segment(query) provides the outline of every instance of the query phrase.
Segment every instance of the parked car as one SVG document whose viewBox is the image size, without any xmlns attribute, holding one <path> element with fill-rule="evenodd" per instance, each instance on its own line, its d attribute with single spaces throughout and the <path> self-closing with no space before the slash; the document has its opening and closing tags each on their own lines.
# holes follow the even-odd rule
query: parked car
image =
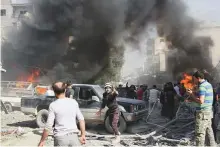
<svg viewBox="0 0 220 147">
<path fill-rule="evenodd" d="M 109 122 L 108 108 L 106 106 L 102 112 L 100 116 L 95 114 L 100 108 L 103 96 L 104 91 L 105 90 L 98 85 L 78 84 L 73 84 L 72 87 L 74 90 L 74 97 L 78 103 L 81 111 L 85 119 L 85 122 L 88 123 L 104 124 L 107 131 L 111 133 L 113 132 Z M 117 97 L 117 101 L 119 105 L 120 112 L 121 112 L 118 125 L 119 125 L 119 130 L 120 132 L 124 132 L 127 128 L 127 124 L 138 121 L 142 118 L 147 114 L 147 109 L 144 101 L 140 100 L 129 99 L 127 98 Z M 36 122 L 39 127 L 44 127 L 47 119 L 48 113 L 48 108 L 50 103 L 55 100 L 55 97 L 40 97 L 34 96 L 36 97 L 22 97 L 21 102 L 21 111 L 26 114 L 31 114 L 36 115 Z"/>
<path fill-rule="evenodd" d="M 20 110 L 20 107 L 21 97 L 5 97 L 1 96 L 0 101 L 1 99 L 4 104 L 8 112 L 11 112 L 15 110 Z"/>
</svg>

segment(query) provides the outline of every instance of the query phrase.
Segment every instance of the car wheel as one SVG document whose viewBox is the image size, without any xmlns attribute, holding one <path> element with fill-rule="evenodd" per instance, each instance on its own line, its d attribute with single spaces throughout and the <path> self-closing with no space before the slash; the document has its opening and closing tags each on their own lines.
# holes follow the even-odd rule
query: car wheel
<svg viewBox="0 0 220 147">
<path fill-rule="evenodd" d="M 36 122 L 38 127 L 40 128 L 44 128 L 45 127 L 48 116 L 48 110 L 44 109 L 43 109 L 39 111 L 36 117 Z"/>
<path fill-rule="evenodd" d="M 119 118 L 118 125 L 118 129 L 120 133 L 122 133 L 126 130 L 127 126 L 125 119 L 120 115 Z M 105 120 L 105 127 L 107 131 L 107 132 L 112 133 L 113 133 L 113 131 L 109 121 L 109 116 L 107 116 Z"/>
<path fill-rule="evenodd" d="M 12 112 L 13 110 L 13 108 L 11 104 L 9 103 L 4 103 L 5 107 L 6 108 L 8 112 Z"/>
</svg>

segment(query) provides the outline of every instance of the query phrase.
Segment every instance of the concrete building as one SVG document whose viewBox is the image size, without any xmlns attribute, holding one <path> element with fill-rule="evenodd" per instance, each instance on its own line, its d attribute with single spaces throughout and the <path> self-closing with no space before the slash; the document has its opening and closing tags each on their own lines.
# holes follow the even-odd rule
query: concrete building
<svg viewBox="0 0 220 147">
<path fill-rule="evenodd" d="M 158 56 L 159 67 L 159 71 L 162 72 L 166 71 L 167 69 L 166 53 L 168 52 L 168 49 L 165 38 L 161 37 L 159 37 L 155 39 L 154 47 L 155 49 L 154 54 Z"/>
<path fill-rule="evenodd" d="M 11 0 L 11 4 L 13 8 L 13 13 L 12 18 L 13 18 L 18 21 L 23 17 L 26 12 L 32 12 L 33 9 L 32 0 Z"/>
<path fill-rule="evenodd" d="M 32 5 L 32 0 L 1 0 L 1 37 L 3 37 L 13 28 L 11 27 L 16 27 L 19 21 L 24 15 L 27 12 L 31 12 L 33 8 Z"/>
<path fill-rule="evenodd" d="M 13 8 L 11 4 L 11 1 L 9 0 L 1 0 L 1 28 L 4 28 L 8 26 L 11 26 L 13 22 L 12 16 L 13 12 Z"/>
</svg>

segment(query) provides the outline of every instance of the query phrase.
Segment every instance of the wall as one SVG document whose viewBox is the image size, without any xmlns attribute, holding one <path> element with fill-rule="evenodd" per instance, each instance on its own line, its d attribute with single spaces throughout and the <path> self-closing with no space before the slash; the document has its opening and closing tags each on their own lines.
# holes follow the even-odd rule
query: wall
<svg viewBox="0 0 220 147">
<path fill-rule="evenodd" d="M 24 14 L 21 14 L 21 11 L 31 12 L 32 10 L 32 5 L 30 0 L 1 0 L 1 9 L 6 9 L 6 16 L 1 16 L 1 36 L 3 37 L 7 36 L 8 32 L 9 34 L 11 29 L 12 30 L 13 27 L 18 25 L 17 22 L 22 18 Z"/>
<path fill-rule="evenodd" d="M 12 24 L 13 19 L 11 18 L 13 13 L 13 9 L 11 5 L 10 0 L 1 0 L 1 10 L 4 9 L 6 9 L 6 16 L 1 16 L 1 29 L 5 28 L 6 27 L 11 26 Z"/>
<path fill-rule="evenodd" d="M 154 52 L 156 56 L 157 54 L 159 57 L 159 66 L 160 72 L 166 71 L 167 69 L 166 54 L 166 53 L 168 50 L 166 43 L 166 42 L 165 38 L 161 37 L 159 37 L 155 39 L 155 48 Z"/>
</svg>

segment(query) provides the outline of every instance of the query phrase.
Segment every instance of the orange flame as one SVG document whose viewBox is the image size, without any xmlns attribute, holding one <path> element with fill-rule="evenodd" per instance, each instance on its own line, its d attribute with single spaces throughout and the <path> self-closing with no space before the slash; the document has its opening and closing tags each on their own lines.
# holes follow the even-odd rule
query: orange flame
<svg viewBox="0 0 220 147">
<path fill-rule="evenodd" d="M 187 89 L 193 89 L 194 85 L 192 80 L 193 80 L 192 76 L 188 75 L 189 74 L 184 73 L 183 78 L 184 76 L 183 80 L 180 81 L 181 84 L 184 84 L 184 87 Z"/>
<path fill-rule="evenodd" d="M 38 86 L 36 86 L 35 89 L 37 94 L 42 95 L 46 93 L 48 89 L 49 88 Z"/>
<path fill-rule="evenodd" d="M 36 79 L 39 75 L 39 71 L 37 69 L 36 71 L 32 71 L 31 75 L 27 77 L 27 80 L 25 81 L 30 82 L 32 83 L 35 82 L 35 77 Z"/>
<path fill-rule="evenodd" d="M 23 77 L 25 76 L 20 76 L 17 80 L 17 81 L 21 81 L 22 82 L 18 82 L 16 85 L 17 88 L 24 88 L 25 84 L 24 82 L 31 82 L 32 83 L 37 81 L 35 80 L 38 76 L 39 78 L 40 71 L 38 70 L 33 70 L 30 75 L 26 78 Z"/>
</svg>

